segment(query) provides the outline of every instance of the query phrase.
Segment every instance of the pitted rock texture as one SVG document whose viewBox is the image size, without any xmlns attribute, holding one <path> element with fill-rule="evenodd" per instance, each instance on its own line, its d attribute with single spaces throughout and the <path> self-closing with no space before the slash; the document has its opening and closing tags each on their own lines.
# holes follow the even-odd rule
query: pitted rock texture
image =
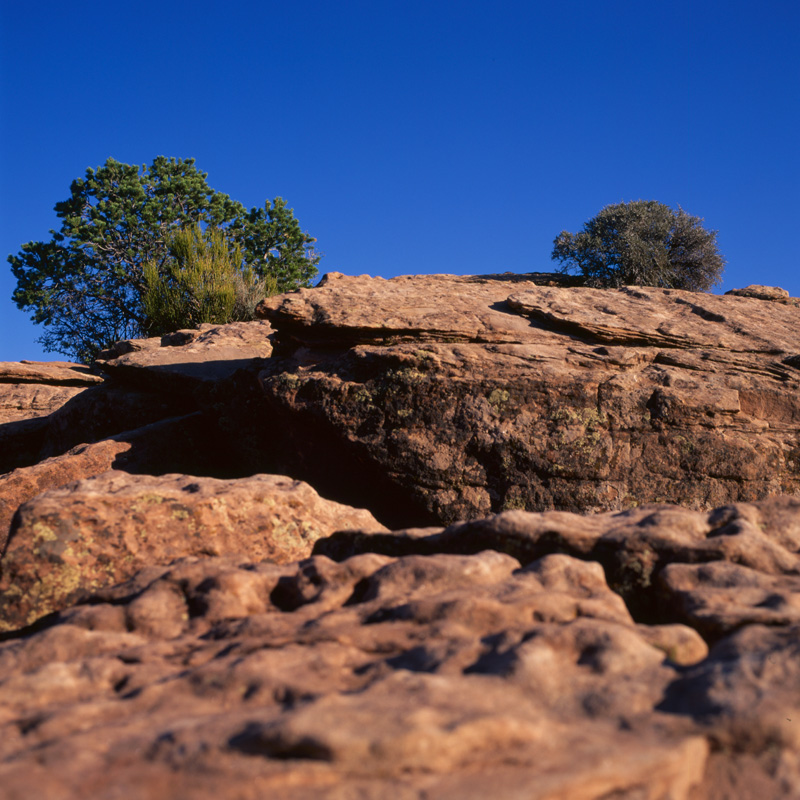
<svg viewBox="0 0 800 800">
<path fill-rule="evenodd" d="M 734 504 L 703 513 L 675 506 L 654 506 L 588 516 L 562 512 L 537 513 L 509 511 L 487 519 L 455 524 L 445 529 L 428 528 L 369 535 L 357 532 L 338 532 L 316 544 L 314 552 L 340 560 L 366 551 L 398 556 L 438 553 L 474 553 L 490 547 L 525 562 L 557 552 L 602 563 L 611 588 L 621 595 L 640 621 L 685 623 L 712 642 L 746 624 L 787 625 L 800 623 L 800 497 L 780 497 L 749 504 Z"/>
<path fill-rule="evenodd" d="M 368 486 L 372 475 L 381 477 L 374 494 L 395 497 L 382 517 L 390 524 L 429 524 L 481 517 L 504 509 L 602 511 L 650 502 L 678 502 L 698 509 L 800 490 L 800 308 L 751 298 L 633 287 L 617 290 L 548 287 L 493 277 L 416 276 L 389 280 L 338 276 L 318 288 L 267 299 L 257 310 L 276 328 L 275 354 L 258 375 L 266 419 L 280 420 L 279 429 L 263 438 L 282 437 L 281 451 L 297 455 L 295 465 L 281 468 L 321 486 L 338 458 L 362 469 L 359 482 Z M 303 439 L 313 429 L 313 445 Z"/>
<path fill-rule="evenodd" d="M 98 588 L 127 579 L 142 568 L 168 563 L 182 556 L 239 554 L 242 558 L 283 563 L 307 558 L 315 541 L 336 531 L 349 529 L 386 531 L 369 512 L 322 499 L 309 485 L 282 476 L 262 475 L 227 481 L 183 475 L 148 476 L 112 471 L 45 492 L 24 504 L 17 511 L 0 564 L 0 630 L 18 629 L 53 611 L 65 608 Z"/>
<path fill-rule="evenodd" d="M 517 560 L 491 551 L 471 556 L 446 555 L 392 558 L 364 554 L 340 565 L 319 556 L 292 566 L 243 566 L 221 559 L 185 560 L 96 595 L 92 603 L 65 611 L 52 627 L 0 647 L 0 687 L 4 716 L 0 749 L 0 777 L 10 794 L 47 787 L 64 798 L 125 796 L 131 798 L 249 796 L 334 797 L 604 797 L 628 791 L 644 798 L 685 798 L 702 783 L 709 756 L 708 740 L 690 725 L 652 710 L 679 675 L 662 650 L 642 638 L 619 598 L 608 590 L 599 566 L 556 554 L 521 568 Z"/>
<path fill-rule="evenodd" d="M 8 635 L 0 648 L 0 779 L 8 796 L 167 798 L 259 797 L 546 798 L 689 800 L 792 798 L 800 794 L 800 624 L 792 615 L 758 619 L 747 615 L 710 627 L 703 621 L 708 588 L 732 589 L 728 566 L 749 569 L 751 587 L 768 591 L 770 584 L 791 605 L 800 537 L 800 500 L 786 499 L 730 506 L 705 515 L 670 506 L 590 517 L 514 512 L 454 527 L 356 535 L 340 533 L 318 542 L 316 556 L 292 564 L 250 563 L 228 557 L 189 557 L 166 566 L 152 566 L 50 618 L 35 632 Z M 670 596 L 660 609 L 661 619 L 643 621 L 636 606 L 612 589 L 620 576 L 606 554 L 629 546 L 621 564 L 650 549 L 657 556 L 648 575 L 630 566 L 642 592 L 657 582 Z M 718 571 L 677 583 L 665 573 L 686 565 Z M 739 608 L 773 608 L 778 602 L 741 592 Z"/>
</svg>

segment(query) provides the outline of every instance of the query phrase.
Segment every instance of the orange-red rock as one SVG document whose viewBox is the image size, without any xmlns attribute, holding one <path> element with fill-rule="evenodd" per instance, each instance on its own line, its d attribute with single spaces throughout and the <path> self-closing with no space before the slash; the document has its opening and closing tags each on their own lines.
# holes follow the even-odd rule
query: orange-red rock
<svg viewBox="0 0 800 800">
<path fill-rule="evenodd" d="M 620 509 L 646 502 L 675 502 L 699 509 L 800 490 L 800 307 L 752 298 L 635 287 L 613 290 L 553 287 L 499 277 L 414 276 L 392 279 L 340 276 L 323 286 L 265 300 L 258 310 L 276 328 L 276 355 L 259 374 L 265 420 L 280 419 L 280 429 L 264 437 L 283 436 L 283 451 L 298 454 L 294 471 L 322 487 L 337 459 L 346 458 L 364 488 L 380 476 L 374 492 L 393 497 L 383 516 L 394 527 L 473 518 L 507 509 L 593 511 Z M 303 438 L 303 430 L 314 430 L 314 445 Z"/>
<path fill-rule="evenodd" d="M 182 556 L 238 554 L 242 559 L 283 563 L 308 557 L 315 540 L 342 529 L 385 531 L 369 512 L 322 499 L 309 485 L 280 476 L 260 475 L 229 481 L 182 475 L 131 475 L 117 470 L 42 493 L 18 508 L 0 564 L 0 630 L 20 628 L 49 613 L 61 609 L 103 586 L 123 581 L 145 566 L 164 564 Z"/>
</svg>

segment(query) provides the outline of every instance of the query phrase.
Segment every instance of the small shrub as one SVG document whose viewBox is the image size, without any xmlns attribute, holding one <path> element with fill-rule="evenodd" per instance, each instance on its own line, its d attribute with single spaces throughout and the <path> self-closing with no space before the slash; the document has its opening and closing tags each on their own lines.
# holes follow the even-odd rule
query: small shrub
<svg viewBox="0 0 800 800">
<path fill-rule="evenodd" d="M 562 263 L 561 272 L 578 271 L 584 278 L 587 286 L 616 287 L 635 285 L 705 291 L 720 281 L 725 261 L 716 248 L 716 231 L 707 231 L 701 225 L 702 219 L 689 215 L 680 208 L 676 211 L 661 203 L 642 200 L 606 206 L 575 235 L 564 230 L 555 238 L 552 258 Z"/>
<path fill-rule="evenodd" d="M 203 231 L 198 224 L 177 231 L 168 240 L 168 255 L 162 262 L 148 261 L 143 268 L 145 287 L 142 297 L 142 304 L 147 334 L 155 337 L 181 328 L 196 327 L 202 323 L 224 324 L 233 321 L 253 319 L 256 305 L 265 297 L 276 292 L 277 282 L 273 276 L 259 277 L 245 264 L 240 245 L 229 242 L 220 230 L 212 228 Z"/>
</svg>

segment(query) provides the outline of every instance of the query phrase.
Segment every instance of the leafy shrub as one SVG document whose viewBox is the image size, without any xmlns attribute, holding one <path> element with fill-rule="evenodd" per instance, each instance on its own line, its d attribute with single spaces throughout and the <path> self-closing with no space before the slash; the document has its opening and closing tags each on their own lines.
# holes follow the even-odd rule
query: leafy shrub
<svg viewBox="0 0 800 800">
<path fill-rule="evenodd" d="M 584 277 L 586 285 L 604 287 L 635 285 L 705 291 L 720 281 L 725 261 L 716 248 L 716 231 L 707 231 L 701 225 L 702 219 L 689 215 L 680 208 L 676 211 L 661 203 L 642 200 L 606 206 L 575 235 L 564 230 L 555 238 L 552 258 L 562 263 L 561 272 L 576 271 Z"/>
</svg>

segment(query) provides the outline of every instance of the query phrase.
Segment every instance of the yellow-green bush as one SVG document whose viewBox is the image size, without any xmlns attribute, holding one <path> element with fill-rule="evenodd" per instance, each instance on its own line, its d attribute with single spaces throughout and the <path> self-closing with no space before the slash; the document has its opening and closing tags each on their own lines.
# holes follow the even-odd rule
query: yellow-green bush
<svg viewBox="0 0 800 800">
<path fill-rule="evenodd" d="M 141 297 L 146 331 L 152 337 L 183 328 L 196 327 L 201 323 L 225 324 L 232 321 L 253 319 L 255 307 L 261 299 L 277 291 L 277 283 L 273 277 L 258 277 L 250 267 L 246 266 L 240 246 L 227 240 L 222 231 L 211 227 L 204 231 L 197 224 L 175 232 L 168 240 L 168 255 L 162 262 L 150 261 L 143 266 L 145 289 Z"/>
</svg>

